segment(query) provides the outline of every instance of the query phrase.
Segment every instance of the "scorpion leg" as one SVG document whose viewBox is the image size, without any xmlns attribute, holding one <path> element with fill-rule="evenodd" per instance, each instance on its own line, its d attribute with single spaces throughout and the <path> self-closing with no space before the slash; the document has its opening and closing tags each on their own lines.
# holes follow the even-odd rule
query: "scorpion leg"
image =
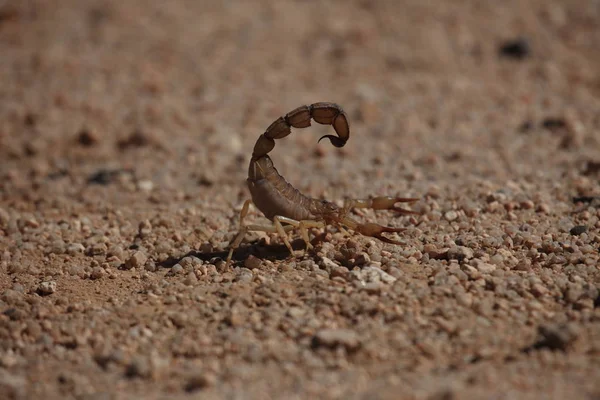
<svg viewBox="0 0 600 400">
<path fill-rule="evenodd" d="M 238 248 L 245 236 L 248 230 L 247 226 L 244 226 L 243 221 L 246 216 L 248 212 L 251 200 L 247 199 L 244 203 L 240 212 L 239 224 L 239 228 L 238 233 L 232 241 L 229 246 L 230 248 L 226 262 L 227 267 L 230 263 L 233 255 L 234 250 Z"/>
<path fill-rule="evenodd" d="M 418 201 L 418 198 L 409 198 L 386 196 L 377 197 L 368 199 L 347 199 L 344 204 L 344 209 L 348 211 L 354 208 L 371 208 L 375 210 L 392 210 L 404 215 L 420 215 L 420 213 L 410 210 L 409 210 L 396 206 L 396 203 L 404 202 L 407 203 Z"/>
<path fill-rule="evenodd" d="M 291 226 L 299 229 L 302 238 L 306 246 L 306 250 L 309 250 L 313 248 L 309 236 L 308 229 L 313 228 L 324 228 L 325 224 L 321 221 L 307 220 L 302 220 L 298 221 L 290 218 L 278 216 L 277 219 L 281 222 L 283 222 Z"/>
<path fill-rule="evenodd" d="M 293 248 L 292 248 L 285 230 L 281 222 L 285 222 L 289 223 L 290 219 L 285 217 L 279 216 L 275 216 L 273 219 L 274 226 L 277 232 L 290 252 L 291 255 L 295 255 L 294 254 Z M 294 221 L 296 220 L 291 220 Z"/>
<path fill-rule="evenodd" d="M 247 215 L 251 201 L 252 200 L 247 199 L 244 203 L 240 212 L 239 229 L 238 233 L 235 237 L 230 243 L 229 247 L 230 247 L 227 259 L 226 260 L 226 265 L 230 264 L 234 251 L 239 247 L 245 236 L 249 231 L 259 231 L 271 233 L 277 233 L 281 234 L 276 225 L 244 225 L 243 221 Z M 282 228 L 284 236 L 286 231 L 290 231 L 294 226 L 286 226 Z M 292 248 L 289 245 L 288 248 Z"/>
</svg>

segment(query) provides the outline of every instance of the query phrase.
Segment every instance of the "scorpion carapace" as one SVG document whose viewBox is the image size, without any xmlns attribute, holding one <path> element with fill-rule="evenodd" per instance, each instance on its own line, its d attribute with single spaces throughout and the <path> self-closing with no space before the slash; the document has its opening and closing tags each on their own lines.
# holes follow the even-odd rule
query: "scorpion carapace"
<svg viewBox="0 0 600 400">
<path fill-rule="evenodd" d="M 239 232 L 231 243 L 226 264 L 230 263 L 234 250 L 238 247 L 248 231 L 265 231 L 279 234 L 292 255 L 293 250 L 287 236 L 289 230 L 297 228 L 306 244 L 307 250 L 312 248 L 309 238 L 308 228 L 323 228 L 327 225 L 345 226 L 358 233 L 376 238 L 386 243 L 403 244 L 382 234 L 402 232 L 406 228 L 394 228 L 371 223 L 360 223 L 351 218 L 349 214 L 353 208 L 371 208 L 377 210 L 393 210 L 403 214 L 419 214 L 396 206 L 400 202 L 415 202 L 417 198 L 409 198 L 385 196 L 368 199 L 354 199 L 346 200 L 342 208 L 331 202 L 311 198 L 302 194 L 284 179 L 278 172 L 268 154 L 275 147 L 275 140 L 283 138 L 291 133 L 291 128 L 305 128 L 311 126 L 311 119 L 320 124 L 332 125 L 337 136 L 325 135 L 318 140 L 326 138 L 336 147 L 343 147 L 349 139 L 350 133 L 347 117 L 342 108 L 334 103 L 321 102 L 306 106 L 301 106 L 274 121 L 258 139 L 254 147 L 249 167 L 247 183 L 255 206 L 269 219 L 273 221 L 272 226 L 252 225 L 244 225 L 243 221 L 248 211 L 250 200 L 245 201 L 240 214 Z"/>
</svg>

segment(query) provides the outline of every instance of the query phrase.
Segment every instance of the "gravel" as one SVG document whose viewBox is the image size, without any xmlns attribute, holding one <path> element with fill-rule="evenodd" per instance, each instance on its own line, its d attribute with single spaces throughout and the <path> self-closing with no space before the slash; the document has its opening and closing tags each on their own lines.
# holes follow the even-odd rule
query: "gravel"
<svg viewBox="0 0 600 400">
<path fill-rule="evenodd" d="M 271 1 L 173 2 L 64 0 L 60 2 L 0 2 L 0 160 L 0 398 L 115 398 L 596 398 L 599 392 L 600 317 L 600 156 L 598 76 L 600 69 L 598 10 L 581 2 L 540 1 L 470 2 L 277 2 Z M 348 217 L 406 230 L 387 237 L 403 242 L 399 246 L 332 226 L 310 231 L 313 249 L 306 251 L 297 230 L 288 233 L 295 252 L 292 256 L 275 233 L 249 232 L 227 266 L 228 245 L 238 232 L 240 207 L 250 196 L 245 180 L 255 139 L 277 118 L 300 105 L 333 100 L 344 108 L 351 127 L 350 139 L 342 149 L 317 139 L 333 130 L 318 123 L 279 139 L 270 155 L 279 172 L 304 195 L 343 203 L 344 199 L 388 195 L 420 199 L 404 206 L 418 213 L 406 215 L 390 210 L 355 209 Z M 243 223 L 269 225 L 253 205 Z"/>
</svg>

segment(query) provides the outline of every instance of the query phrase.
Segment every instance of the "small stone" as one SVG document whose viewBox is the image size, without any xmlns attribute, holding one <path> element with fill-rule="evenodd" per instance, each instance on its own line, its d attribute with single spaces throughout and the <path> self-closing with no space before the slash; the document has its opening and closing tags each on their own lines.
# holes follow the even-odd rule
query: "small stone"
<svg viewBox="0 0 600 400">
<path fill-rule="evenodd" d="M 334 348 L 341 346 L 349 351 L 356 350 L 361 344 L 360 340 L 356 332 L 350 329 L 321 329 L 313 338 L 313 347 L 323 347 Z"/>
<path fill-rule="evenodd" d="M 49 253 L 58 254 L 62 254 L 64 253 L 66 249 L 65 242 L 61 239 L 57 239 L 52 242 L 49 249 Z"/>
<path fill-rule="evenodd" d="M 525 210 L 529 210 L 534 208 L 535 205 L 533 201 L 529 200 L 525 200 L 521 202 L 520 203 L 520 207 Z"/>
<path fill-rule="evenodd" d="M 147 192 L 152 191 L 154 184 L 151 180 L 141 180 L 137 182 L 137 188 L 142 191 L 146 191 Z"/>
<path fill-rule="evenodd" d="M 359 288 L 369 294 L 377 294 L 381 293 L 383 286 L 383 284 L 379 282 L 368 282 L 370 283 L 366 283 Z"/>
<path fill-rule="evenodd" d="M 354 266 L 361 266 L 369 264 L 371 262 L 371 258 L 370 257 L 367 253 L 363 252 L 360 252 L 355 258 Z"/>
<path fill-rule="evenodd" d="M 461 306 L 469 308 L 472 306 L 473 302 L 473 295 L 470 293 L 458 293 L 456 297 L 458 304 L 463 305 Z"/>
<path fill-rule="evenodd" d="M 0 207 L 0 226 L 6 226 L 10 220 L 10 215 L 7 211 Z"/>
<path fill-rule="evenodd" d="M 558 324 L 554 325 L 543 325 L 538 328 L 539 338 L 537 342 L 532 347 L 536 349 L 545 348 L 552 350 L 557 350 L 566 351 L 579 336 L 579 328 L 573 324 Z"/>
<path fill-rule="evenodd" d="M 193 272 L 189 272 L 186 277 L 184 281 L 184 284 L 188 286 L 193 286 L 198 283 L 198 280 L 195 273 Z"/>
<path fill-rule="evenodd" d="M 577 225 L 570 229 L 570 231 L 569 231 L 571 235 L 578 236 L 586 232 L 587 232 L 588 229 L 586 225 Z"/>
<path fill-rule="evenodd" d="M 186 327 L 187 324 L 188 326 L 189 319 L 188 315 L 182 312 L 173 312 L 168 314 L 168 316 L 170 320 L 173 324 L 176 327 L 180 329 Z"/>
<path fill-rule="evenodd" d="M 38 290 L 39 294 L 44 296 L 46 295 L 50 295 L 56 292 L 56 286 L 57 288 L 56 282 L 52 281 L 44 281 L 39 285 Z"/>
<path fill-rule="evenodd" d="M 494 271 L 496 270 L 496 266 L 492 264 L 486 263 L 480 260 L 474 260 L 475 262 L 475 266 L 480 273 L 485 274 L 490 274 Z"/>
<path fill-rule="evenodd" d="M 334 261 L 327 257 L 321 257 L 320 265 L 325 271 L 329 272 L 338 267 L 339 265 L 334 262 Z"/>
<path fill-rule="evenodd" d="M 235 280 L 237 282 L 248 283 L 252 282 L 253 278 L 253 274 L 251 270 L 247 268 L 238 268 L 240 269 L 236 271 Z"/>
<path fill-rule="evenodd" d="M 85 271 L 83 266 L 76 264 L 69 266 L 67 270 L 68 274 L 72 276 L 78 276 L 82 277 L 84 275 Z"/>
<path fill-rule="evenodd" d="M 568 287 L 565 294 L 566 300 L 570 303 L 574 303 L 578 301 L 576 300 L 579 300 L 583 294 L 583 289 L 580 284 L 575 283 L 571 283 Z"/>
<path fill-rule="evenodd" d="M 515 270 L 520 271 L 530 271 L 532 267 L 531 266 L 531 262 L 529 259 L 525 259 L 520 261 L 519 261 L 517 265 L 515 266 Z"/>
<path fill-rule="evenodd" d="M 93 268 L 91 273 L 90 275 L 90 279 L 95 280 L 100 279 L 104 276 L 105 272 L 104 269 L 98 266 L 97 266 Z"/>
<path fill-rule="evenodd" d="M 135 251 L 132 255 L 126 262 L 124 265 L 125 269 L 140 268 L 145 264 L 148 258 L 147 257 L 144 253 L 140 251 Z"/>
<path fill-rule="evenodd" d="M 349 272 L 348 268 L 341 266 L 337 266 L 331 270 L 330 275 L 331 279 L 335 278 L 336 277 L 340 277 L 344 280 L 349 280 Z"/>
<path fill-rule="evenodd" d="M 168 254 L 172 251 L 172 246 L 170 242 L 168 241 L 162 241 L 155 245 L 154 251 L 159 254 L 164 253 L 164 254 Z M 147 232 L 143 235 L 146 235 L 150 232 Z"/>
<path fill-rule="evenodd" d="M 68 245 L 66 249 L 66 253 L 73 256 L 74 255 L 83 253 L 85 251 L 85 247 L 80 243 L 72 243 Z"/>
<path fill-rule="evenodd" d="M 396 281 L 398 279 L 375 266 L 369 266 L 363 268 L 359 270 L 354 270 L 350 273 L 356 280 L 360 281 L 364 285 L 371 282 L 380 283 L 380 282 L 390 284 Z"/>
<path fill-rule="evenodd" d="M 248 270 L 257 269 L 262 265 L 262 260 L 252 255 L 251 255 L 245 260 L 244 265 Z"/>
<path fill-rule="evenodd" d="M 99 139 L 97 134 L 93 131 L 84 128 L 78 133 L 77 140 L 79 144 L 85 147 L 90 147 L 98 143 Z"/>
<path fill-rule="evenodd" d="M 463 246 L 456 246 L 449 249 L 448 248 L 447 257 L 450 260 L 457 260 L 460 262 L 466 260 L 472 259 L 474 255 L 473 250 L 467 247 Z"/>
<path fill-rule="evenodd" d="M 150 272 L 156 272 L 158 269 L 158 267 L 155 261 L 150 259 L 149 261 L 148 259 L 144 265 L 144 270 Z"/>
<path fill-rule="evenodd" d="M 549 205 L 545 204 L 546 203 L 542 203 L 538 205 L 536 209 L 537 212 L 547 214 L 550 212 L 550 208 Z"/>
<path fill-rule="evenodd" d="M 151 372 L 151 368 L 150 361 L 145 357 L 137 356 L 136 355 L 128 366 L 125 373 L 127 377 L 132 378 L 138 377 L 145 378 L 150 376 Z"/>
<path fill-rule="evenodd" d="M 213 373 L 203 373 L 194 375 L 189 378 L 186 383 L 184 388 L 186 392 L 193 392 L 204 389 L 208 387 L 213 386 L 216 382 L 216 378 Z"/>
<path fill-rule="evenodd" d="M 1 397 L 8 399 L 19 399 L 28 397 L 28 380 L 23 376 L 11 373 L 7 371 L 3 371 L 2 375 L 0 375 L 0 393 L 4 393 Z M 3 366 L 9 368 L 17 362 L 12 363 L 11 356 L 3 356 L 0 360 Z"/>
<path fill-rule="evenodd" d="M 19 292 L 12 289 L 7 289 L 2 293 L 1 300 L 9 304 L 13 305 L 18 303 L 23 298 L 22 293 Z"/>
<path fill-rule="evenodd" d="M 174 265 L 173 265 L 170 271 L 170 274 L 173 275 L 179 274 L 183 272 L 184 272 L 184 268 L 178 263 Z"/>
<path fill-rule="evenodd" d="M 548 289 L 546 287 L 539 283 L 536 283 L 531 286 L 531 293 L 535 295 L 536 297 L 540 297 L 544 295 L 548 292 Z"/>
<path fill-rule="evenodd" d="M 41 224 L 36 220 L 34 216 L 30 214 L 24 214 L 26 215 L 22 215 L 18 222 L 20 227 L 38 228 Z"/>
<path fill-rule="evenodd" d="M 142 238 L 147 237 L 152 231 L 152 226 L 149 220 L 145 220 L 140 222 L 138 226 L 138 235 Z"/>
<path fill-rule="evenodd" d="M 450 222 L 456 220 L 458 217 L 458 213 L 452 209 L 444 214 L 444 218 L 448 221 Z"/>
<path fill-rule="evenodd" d="M 108 249 L 106 244 L 104 243 L 96 243 L 88 247 L 87 251 L 86 251 L 88 255 L 93 256 L 106 255 Z"/>
<path fill-rule="evenodd" d="M 424 244 L 423 251 L 424 253 L 429 255 L 430 258 L 435 259 L 447 259 L 448 252 L 448 248 L 444 248 L 438 249 L 435 244 L 428 243 L 430 244 Z"/>
<path fill-rule="evenodd" d="M 528 41 L 524 38 L 519 38 L 507 41 L 502 44 L 499 49 L 499 55 L 506 58 L 510 58 L 516 60 L 522 60 L 529 56 L 531 52 L 530 46 Z"/>
</svg>

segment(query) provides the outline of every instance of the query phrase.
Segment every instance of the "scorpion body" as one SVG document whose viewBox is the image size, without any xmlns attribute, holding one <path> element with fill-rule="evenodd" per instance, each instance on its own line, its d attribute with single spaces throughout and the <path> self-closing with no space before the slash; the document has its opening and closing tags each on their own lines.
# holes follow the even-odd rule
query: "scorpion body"
<svg viewBox="0 0 600 400">
<path fill-rule="evenodd" d="M 272 226 L 244 225 L 243 221 L 248 211 L 250 200 L 246 201 L 241 209 L 239 232 L 232 242 L 227 260 L 229 265 L 234 251 L 239 245 L 248 231 L 261 231 L 278 233 L 292 254 L 293 250 L 289 242 L 286 232 L 297 227 L 308 249 L 313 248 L 309 240 L 308 228 L 322 228 L 326 225 L 344 226 L 364 235 L 374 237 L 386 243 L 402 244 L 382 234 L 401 232 L 405 228 L 394 228 L 371 223 L 359 223 L 348 215 L 353 208 L 371 208 L 377 210 L 389 209 L 404 214 L 418 214 L 412 211 L 397 207 L 396 202 L 415 202 L 419 199 L 386 196 L 364 199 L 354 199 L 346 200 L 344 206 L 340 207 L 331 202 L 307 197 L 291 185 L 278 172 L 268 154 L 275 147 L 275 140 L 283 138 L 291 133 L 291 128 L 305 128 L 311 126 L 311 119 L 320 124 L 332 125 L 337 136 L 325 135 L 318 140 L 326 138 L 336 147 L 343 147 L 349 139 L 350 131 L 346 114 L 340 106 L 334 103 L 321 102 L 299 107 L 274 121 L 258 139 L 254 147 L 249 167 L 247 183 L 255 206 L 269 219 L 274 222 Z"/>
</svg>

